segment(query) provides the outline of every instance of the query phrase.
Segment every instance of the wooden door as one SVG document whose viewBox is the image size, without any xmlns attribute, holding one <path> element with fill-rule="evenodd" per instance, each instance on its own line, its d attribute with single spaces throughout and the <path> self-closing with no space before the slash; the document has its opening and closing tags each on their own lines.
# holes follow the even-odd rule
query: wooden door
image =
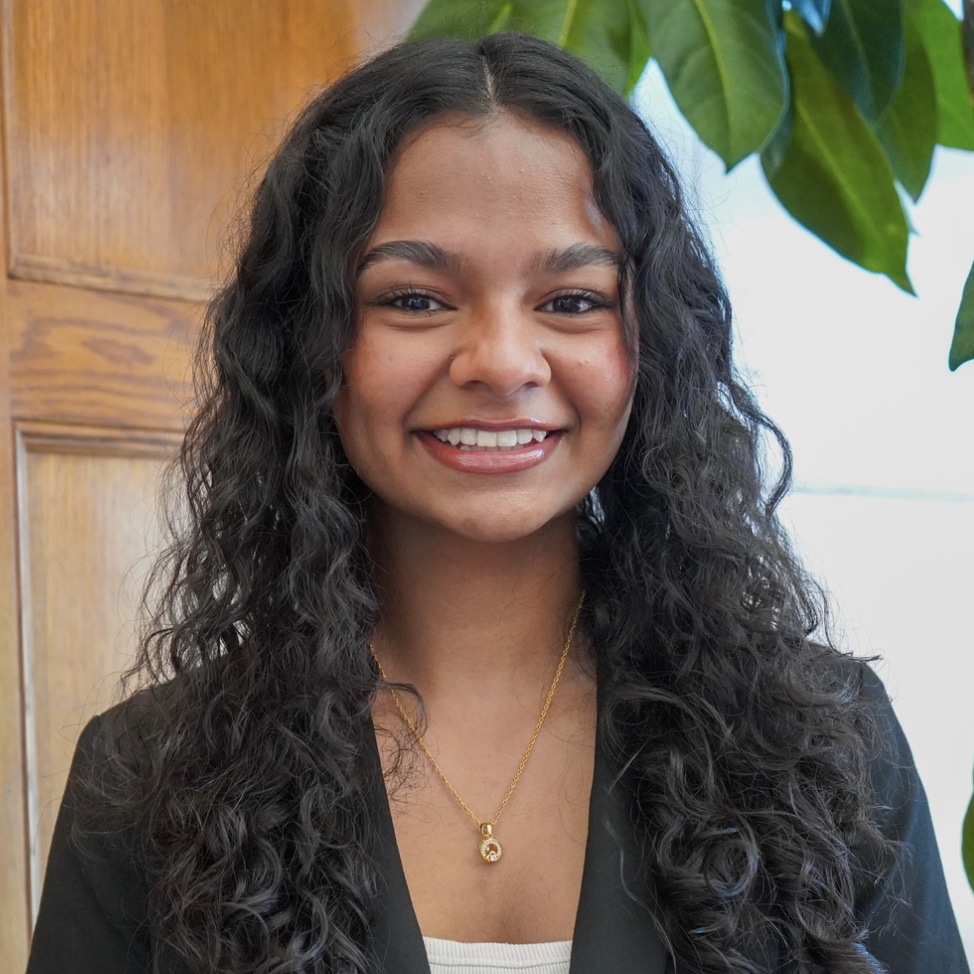
<svg viewBox="0 0 974 974">
<path fill-rule="evenodd" d="M 219 273 L 228 217 L 246 197 L 246 187 L 308 92 L 405 31 L 422 0 L 9 0 L 0 7 L 3 42 L 4 274 L 0 275 L 0 726 L 0 955 L 4 970 L 23 970 L 50 835 L 75 740 L 83 723 L 113 700 L 118 676 L 132 657 L 137 596 L 149 555 L 159 542 L 155 519 L 158 475 L 192 407 L 189 364 L 203 305 Z"/>
</svg>

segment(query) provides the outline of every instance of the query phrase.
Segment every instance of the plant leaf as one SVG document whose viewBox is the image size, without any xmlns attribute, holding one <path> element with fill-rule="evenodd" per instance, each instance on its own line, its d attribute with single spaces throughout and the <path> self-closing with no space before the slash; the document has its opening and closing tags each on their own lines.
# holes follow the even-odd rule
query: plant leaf
<svg viewBox="0 0 974 974">
<path fill-rule="evenodd" d="M 963 822 L 962 835 L 962 852 L 964 865 L 969 883 L 974 890 L 974 797 L 973 795 Z"/>
<path fill-rule="evenodd" d="M 513 6 L 511 0 L 429 0 L 407 35 L 407 40 L 423 40 L 428 38 L 449 36 L 474 41 L 487 34 L 504 28 Z"/>
<path fill-rule="evenodd" d="M 540 37 L 563 47 L 571 32 L 578 13 L 578 9 L 582 4 L 581 0 L 512 0 L 510 17 L 504 28 L 519 31 Z"/>
<path fill-rule="evenodd" d="M 866 269 L 885 274 L 902 289 L 914 293 L 905 267 L 909 231 L 890 165 L 875 135 L 842 88 L 817 57 L 802 22 L 793 10 L 785 14 L 788 59 L 792 80 L 791 117 L 761 156 L 762 167 L 772 189 L 792 216 L 839 253 Z"/>
<path fill-rule="evenodd" d="M 972 265 L 962 293 L 961 303 L 957 314 L 948 362 L 950 370 L 954 371 L 965 362 L 974 359 L 974 265 Z M 969 876 L 974 883 L 974 819 L 970 809 L 965 824 L 965 859 Z"/>
<path fill-rule="evenodd" d="M 974 112 L 968 87 L 963 54 L 961 23 L 941 0 L 913 0 L 911 6 L 915 22 L 922 36 L 934 77 L 938 122 L 938 142 L 945 146 L 974 150 Z"/>
<path fill-rule="evenodd" d="M 651 57 L 651 49 L 647 34 L 645 21 L 639 9 L 637 0 L 627 0 L 630 19 L 630 68 L 627 93 L 631 93 L 642 76 Z"/>
<path fill-rule="evenodd" d="M 471 40 L 499 30 L 517 30 L 551 41 L 585 60 L 620 94 L 627 95 L 642 73 L 649 56 L 649 48 L 641 18 L 634 17 L 633 0 L 430 0 L 410 32 L 409 40 L 440 36 L 455 36 Z"/>
<path fill-rule="evenodd" d="M 676 103 L 702 140 L 722 157 L 728 169 L 768 142 L 788 108 L 788 79 L 772 3 L 763 0 L 637 0 L 645 20 L 650 45 L 662 69 Z"/>
<path fill-rule="evenodd" d="M 906 65 L 903 80 L 888 110 L 876 128 L 876 133 L 886 152 L 896 177 L 915 202 L 919 198 L 928 179 L 933 152 L 937 141 L 937 115 L 929 109 L 936 103 L 936 91 L 932 67 L 909 0 L 904 23 L 905 31 Z"/>
<path fill-rule="evenodd" d="M 635 68 L 633 50 L 633 26 L 629 0 L 576 0 L 569 2 L 562 2 L 557 5 L 563 8 L 558 37 L 551 38 L 562 47 L 584 60 L 598 72 L 604 80 L 623 96 L 627 96 L 635 82 L 631 81 Z M 648 58 L 648 46 L 643 38 L 642 45 L 645 51 L 636 79 L 640 76 Z M 557 6 L 555 4 L 527 3 L 523 1 L 514 8 Z M 515 19 L 511 25 L 523 29 Z"/>
<path fill-rule="evenodd" d="M 830 15 L 824 32 L 812 41 L 819 58 L 852 97 L 863 116 L 872 122 L 878 121 L 889 104 L 902 79 L 905 65 L 905 52 L 903 18 L 903 0 L 832 0 Z"/>
<path fill-rule="evenodd" d="M 821 36 L 824 31 L 829 18 L 831 0 L 792 0 L 791 5 L 801 16 L 804 21 L 816 35 Z"/>
</svg>

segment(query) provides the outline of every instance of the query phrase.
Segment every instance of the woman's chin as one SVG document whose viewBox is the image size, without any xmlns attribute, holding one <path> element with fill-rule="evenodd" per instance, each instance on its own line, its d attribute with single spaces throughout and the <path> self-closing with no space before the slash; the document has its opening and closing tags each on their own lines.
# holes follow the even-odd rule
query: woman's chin
<svg viewBox="0 0 974 974">
<path fill-rule="evenodd" d="M 540 537 L 552 537 L 563 533 L 574 537 L 576 513 L 574 507 L 550 517 L 541 512 L 510 510 L 500 512 L 495 508 L 487 511 L 477 510 L 469 512 L 455 511 L 448 517 L 431 517 L 420 513 L 416 519 L 418 528 L 427 544 L 449 543 L 455 541 L 481 545 L 514 545 Z"/>
</svg>

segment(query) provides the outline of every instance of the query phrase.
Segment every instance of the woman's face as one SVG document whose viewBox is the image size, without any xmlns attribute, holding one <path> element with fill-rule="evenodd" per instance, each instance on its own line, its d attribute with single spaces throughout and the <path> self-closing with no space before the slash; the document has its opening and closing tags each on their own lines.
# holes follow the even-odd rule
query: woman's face
<svg viewBox="0 0 974 974">
<path fill-rule="evenodd" d="M 602 477 L 619 448 L 631 409 L 634 373 L 620 321 L 619 241 L 593 200 L 591 169 L 581 149 L 567 136 L 506 112 L 483 122 L 450 115 L 407 139 L 388 177 L 380 221 L 359 262 L 355 291 L 357 318 L 354 342 L 344 359 L 345 385 L 334 406 L 338 429 L 349 462 L 383 506 L 382 517 L 414 519 L 471 539 L 501 542 L 525 537 L 556 521 L 572 522 L 576 505 Z"/>
</svg>

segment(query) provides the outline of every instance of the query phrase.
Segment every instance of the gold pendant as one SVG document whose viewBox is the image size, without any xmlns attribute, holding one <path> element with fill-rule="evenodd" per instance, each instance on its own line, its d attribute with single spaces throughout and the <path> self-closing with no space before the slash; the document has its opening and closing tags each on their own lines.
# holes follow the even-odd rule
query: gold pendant
<svg viewBox="0 0 974 974">
<path fill-rule="evenodd" d="M 495 863 L 502 857 L 503 852 L 500 842 L 493 836 L 491 823 L 484 823 L 479 827 L 481 828 L 482 840 L 479 847 L 479 851 L 482 858 L 485 862 L 490 864 Z"/>
</svg>

